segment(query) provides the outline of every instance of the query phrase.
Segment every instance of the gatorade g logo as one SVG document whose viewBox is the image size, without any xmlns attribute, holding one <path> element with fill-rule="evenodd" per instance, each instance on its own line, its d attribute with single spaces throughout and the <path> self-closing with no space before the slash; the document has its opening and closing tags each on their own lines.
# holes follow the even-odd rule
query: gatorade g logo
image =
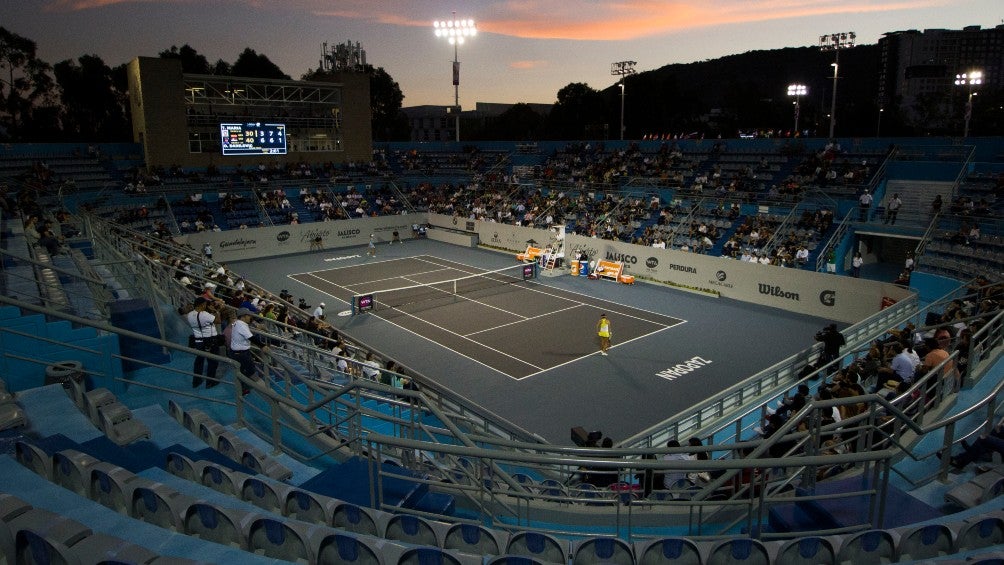
<svg viewBox="0 0 1004 565">
<path fill-rule="evenodd" d="M 825 290 L 820 293 L 819 298 L 820 302 L 825 306 L 831 307 L 835 305 L 835 291 L 831 290 Z"/>
</svg>

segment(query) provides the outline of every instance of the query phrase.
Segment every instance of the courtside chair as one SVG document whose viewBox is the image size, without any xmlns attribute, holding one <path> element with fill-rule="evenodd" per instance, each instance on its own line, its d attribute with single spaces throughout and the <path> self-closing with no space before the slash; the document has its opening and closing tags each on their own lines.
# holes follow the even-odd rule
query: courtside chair
<svg viewBox="0 0 1004 565">
<path fill-rule="evenodd" d="M 448 549 L 454 549 L 466 553 L 478 555 L 500 555 L 505 544 L 496 537 L 495 533 L 481 525 L 462 523 L 456 523 L 451 526 L 444 537 L 443 548 Z"/>
<path fill-rule="evenodd" d="M 573 565 L 597 565 L 601 564 L 612 565 L 634 565 L 635 561 L 631 546 L 618 538 L 610 537 L 597 537 L 576 542 L 572 561 Z"/>
<path fill-rule="evenodd" d="M 719 541 L 711 546 L 706 563 L 708 565 L 733 565 L 737 564 L 754 565 L 768 565 L 772 562 L 770 556 L 765 546 L 757 540 L 748 538 Z"/>
<path fill-rule="evenodd" d="M 836 554 L 832 543 L 825 538 L 816 536 L 808 536 L 784 542 L 779 549 L 774 561 L 774 565 L 813 565 L 823 563 L 835 563 Z"/>
<path fill-rule="evenodd" d="M 635 546 L 638 565 L 702 565 L 702 557 L 698 545 L 688 539 L 680 537 L 667 537 L 651 541 L 637 542 Z"/>
</svg>

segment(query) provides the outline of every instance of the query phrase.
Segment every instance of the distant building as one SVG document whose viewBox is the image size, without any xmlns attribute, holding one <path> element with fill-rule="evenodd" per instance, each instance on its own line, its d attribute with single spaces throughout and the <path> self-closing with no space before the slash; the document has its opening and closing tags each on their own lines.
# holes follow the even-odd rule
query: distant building
<svg viewBox="0 0 1004 565">
<path fill-rule="evenodd" d="M 888 32 L 879 39 L 880 69 L 878 92 L 879 106 L 883 108 L 900 108 L 907 120 L 914 120 L 918 118 L 914 108 L 918 101 L 927 94 L 944 101 L 946 115 L 957 114 L 965 94 L 955 83 L 956 74 L 979 70 L 983 71 L 984 83 L 981 88 L 1000 89 L 1004 84 L 1004 24 L 991 29 L 983 29 L 979 26 L 970 26 L 961 30 L 927 29 L 922 32 L 915 30 Z"/>
<path fill-rule="evenodd" d="M 185 74 L 178 59 L 137 57 L 127 66 L 134 141 L 144 144 L 145 161 L 148 166 L 204 167 L 209 166 L 252 166 L 260 163 L 369 161 L 372 157 L 372 138 L 368 75 L 349 72 L 331 74 L 331 80 L 302 81 Z M 281 140 L 265 137 L 261 141 L 270 148 L 256 154 L 253 148 L 240 155 L 223 155 L 222 124 L 249 124 L 272 126 L 269 132 L 283 131 Z"/>
<path fill-rule="evenodd" d="M 457 115 L 453 106 L 424 105 L 402 108 L 402 112 L 407 116 L 410 132 L 410 141 L 454 141 Z M 513 103 L 495 103 L 477 102 L 474 110 L 462 111 L 458 114 L 461 121 L 461 140 L 464 140 L 463 133 L 473 127 L 480 129 L 517 104 Z M 532 110 L 544 116 L 550 114 L 553 104 L 528 103 Z"/>
</svg>

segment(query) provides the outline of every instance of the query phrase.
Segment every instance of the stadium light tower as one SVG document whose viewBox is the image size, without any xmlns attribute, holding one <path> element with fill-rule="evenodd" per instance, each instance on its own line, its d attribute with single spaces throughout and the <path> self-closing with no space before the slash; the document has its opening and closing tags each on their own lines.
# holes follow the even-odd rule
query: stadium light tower
<svg viewBox="0 0 1004 565">
<path fill-rule="evenodd" d="M 839 62 L 839 51 L 854 47 L 856 36 L 855 32 L 842 32 L 828 35 L 822 35 L 819 39 L 819 46 L 822 51 L 835 51 L 835 61 L 832 65 L 833 69 L 833 84 L 830 115 L 829 136 L 831 140 L 834 136 L 835 126 L 836 120 L 835 116 Z"/>
<path fill-rule="evenodd" d="M 453 82 L 455 93 L 455 103 L 453 107 L 456 129 L 456 141 L 460 142 L 460 108 L 459 99 L 460 67 L 458 57 L 458 47 L 469 39 L 475 36 L 477 32 L 475 23 L 473 19 L 457 19 L 455 10 L 451 20 L 438 20 L 433 22 L 435 36 L 445 38 L 454 48 L 453 73 Z"/>
<path fill-rule="evenodd" d="M 794 108 L 794 135 L 798 135 L 799 129 L 800 103 L 800 97 L 807 94 L 807 87 L 802 84 L 790 84 L 787 89 L 787 95 L 795 97 Z"/>
<path fill-rule="evenodd" d="M 976 94 L 973 87 L 981 85 L 983 81 L 983 75 L 982 71 L 976 70 L 972 70 L 967 73 L 961 73 L 956 75 L 955 86 L 964 86 L 968 88 L 968 92 L 967 101 L 965 109 L 964 122 L 964 131 L 963 138 L 968 137 L 970 120 L 972 113 L 972 104 L 973 98 Z"/>
<path fill-rule="evenodd" d="M 636 74 L 635 65 L 638 64 L 634 61 L 620 61 L 611 64 L 611 75 L 620 76 L 621 102 L 620 125 L 620 140 L 624 141 L 625 131 L 625 103 L 626 93 L 625 80 L 626 76 Z"/>
</svg>

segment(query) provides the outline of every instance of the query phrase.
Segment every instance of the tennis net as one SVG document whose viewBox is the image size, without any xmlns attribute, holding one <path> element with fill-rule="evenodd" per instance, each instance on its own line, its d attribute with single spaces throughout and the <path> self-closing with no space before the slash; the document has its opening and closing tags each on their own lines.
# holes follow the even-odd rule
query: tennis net
<svg viewBox="0 0 1004 565">
<path fill-rule="evenodd" d="M 357 294 L 353 296 L 352 305 L 353 313 L 394 308 L 425 301 L 440 299 L 451 296 L 458 296 L 501 288 L 513 284 L 536 278 L 538 265 L 534 263 L 519 265 L 475 274 L 448 280 Z"/>
</svg>

